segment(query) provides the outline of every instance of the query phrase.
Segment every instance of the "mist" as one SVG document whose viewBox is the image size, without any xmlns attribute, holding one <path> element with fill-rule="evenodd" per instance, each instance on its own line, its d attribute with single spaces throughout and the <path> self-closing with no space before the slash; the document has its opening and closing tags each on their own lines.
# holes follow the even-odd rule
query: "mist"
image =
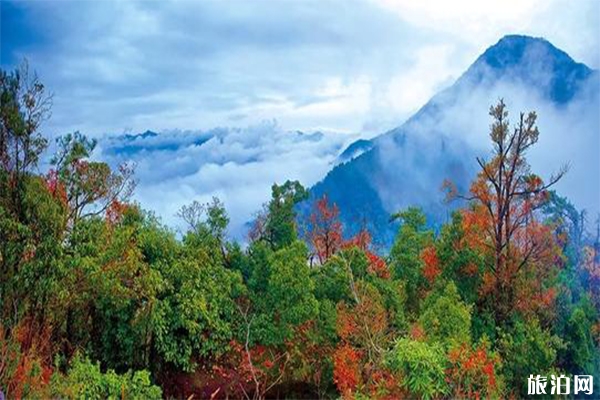
<svg viewBox="0 0 600 400">
<path fill-rule="evenodd" d="M 501 99 L 507 104 L 511 129 L 518 120 L 520 112 L 536 111 L 540 133 L 538 143 L 531 148 L 527 155 L 532 171 L 547 180 L 565 164 L 570 168 L 567 174 L 554 188 L 559 195 L 567 197 L 579 209 L 586 209 L 591 216 L 600 212 L 600 160 L 599 75 L 595 72 L 575 90 L 573 97 L 564 102 L 556 102 L 550 94 L 553 76 L 545 69 L 539 68 L 547 54 L 534 53 L 525 56 L 517 68 L 509 69 L 497 76 L 484 65 L 477 64 L 460 78 L 456 84 L 437 95 L 405 124 L 376 139 L 377 173 L 373 174 L 374 187 L 388 212 L 392 213 L 409 206 L 422 206 L 432 219 L 445 221 L 456 204 L 445 204 L 441 186 L 444 179 L 451 179 L 464 193 L 477 172 L 476 157 L 490 158 L 491 149 L 489 108 Z"/>
<path fill-rule="evenodd" d="M 269 198 L 272 184 L 282 182 L 288 179 L 297 180 L 308 187 L 323 177 L 335 161 L 338 154 L 350 142 L 356 139 L 356 135 L 318 132 L 308 134 L 296 131 L 286 131 L 274 121 L 265 122 L 243 128 L 217 128 L 206 131 L 165 131 L 158 134 L 108 136 L 100 139 L 97 157 L 115 166 L 123 162 L 133 162 L 136 166 L 136 178 L 138 182 L 134 197 L 144 208 L 154 211 L 166 224 L 177 229 L 182 227 L 182 222 L 175 216 L 179 208 L 195 200 L 205 204 L 214 197 L 218 197 L 224 204 L 231 220 L 229 234 L 234 238 L 245 239 L 245 225 Z"/>
</svg>

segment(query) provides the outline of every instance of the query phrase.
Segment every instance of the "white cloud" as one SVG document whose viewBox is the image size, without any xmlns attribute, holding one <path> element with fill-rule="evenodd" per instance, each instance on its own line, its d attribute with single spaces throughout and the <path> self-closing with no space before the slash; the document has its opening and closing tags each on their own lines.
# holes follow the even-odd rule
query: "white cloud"
<svg viewBox="0 0 600 400">
<path fill-rule="evenodd" d="M 371 0 L 375 4 L 395 14 L 403 20 L 408 21 L 426 30 L 437 32 L 441 35 L 450 35 L 466 45 L 471 59 L 508 32 L 544 37 L 560 48 L 566 51 L 572 56 L 594 68 L 600 67 L 600 3 L 595 0 L 566 1 L 562 0 L 489 0 L 485 1 L 473 0 L 443 1 L 435 0 Z"/>
<path fill-rule="evenodd" d="M 442 89 L 444 84 L 449 85 L 452 83 L 452 78 L 461 73 L 450 62 L 454 50 L 453 46 L 444 44 L 422 47 L 416 52 L 414 64 L 407 71 L 395 75 L 390 81 L 386 95 L 389 102 L 388 107 L 397 112 L 403 114 L 416 112 L 422 106 L 437 92 Z"/>
<path fill-rule="evenodd" d="M 342 149 L 358 136 L 348 134 L 320 133 L 308 134 L 286 131 L 274 122 L 265 122 L 243 129 L 220 128 L 206 132 L 164 132 L 156 137 L 136 138 L 112 137 L 101 140 L 100 157 L 114 165 L 124 161 L 137 162 L 136 177 L 140 180 L 134 197 L 145 207 L 155 211 L 170 225 L 177 226 L 176 212 L 181 206 L 196 200 L 206 203 L 215 195 L 224 202 L 231 217 L 230 234 L 239 237 L 244 233 L 244 225 L 270 196 L 270 188 L 273 183 L 281 183 L 288 179 L 297 180 L 307 186 L 314 184 L 324 176 Z"/>
</svg>

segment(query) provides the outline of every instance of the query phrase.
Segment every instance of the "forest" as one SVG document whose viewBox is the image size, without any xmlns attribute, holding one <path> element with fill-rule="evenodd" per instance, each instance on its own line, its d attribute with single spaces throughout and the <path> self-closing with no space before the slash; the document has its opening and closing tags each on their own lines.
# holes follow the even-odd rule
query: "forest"
<svg viewBox="0 0 600 400">
<path fill-rule="evenodd" d="M 430 191 L 446 190 L 448 201 L 462 204 L 440 229 L 433 230 L 416 204 L 389 217 L 400 226 L 390 250 L 375 247 L 366 228 L 350 238 L 344 232 L 337 207 L 324 196 L 315 201 L 307 218 L 297 216 L 297 205 L 308 198 L 308 190 L 295 180 L 273 185 L 271 199 L 257 215 L 245 243 L 234 242 L 227 236 L 228 214 L 219 198 L 207 204 L 191 202 L 177 213 L 188 228 L 181 235 L 131 199 L 135 189 L 134 167 L 127 164 L 114 168 L 92 157 L 97 141 L 77 132 L 60 137 L 53 146 L 40 130 L 44 121 L 51 116 L 52 98 L 37 77 L 22 69 L 0 72 L 0 389 L 6 398 L 182 398 L 189 399 L 248 398 L 440 399 L 449 398 L 521 398 L 527 396 L 529 375 L 556 376 L 594 375 L 594 394 L 600 394 L 600 231 L 587 216 L 552 189 L 568 168 L 544 180 L 530 169 L 526 154 L 539 138 L 535 112 L 511 114 L 502 100 L 490 108 L 489 158 L 478 159 L 479 173 L 465 193 L 450 183 Z M 50 168 L 41 172 L 41 160 L 50 159 Z"/>
</svg>

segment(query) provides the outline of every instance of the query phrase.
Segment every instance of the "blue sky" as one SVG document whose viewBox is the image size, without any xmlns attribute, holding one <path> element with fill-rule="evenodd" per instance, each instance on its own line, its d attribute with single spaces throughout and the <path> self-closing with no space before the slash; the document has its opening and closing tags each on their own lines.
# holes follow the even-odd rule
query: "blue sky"
<svg viewBox="0 0 600 400">
<path fill-rule="evenodd" d="M 333 1 L 301 0 L 218 1 L 0 0 L 0 65 L 7 70 L 25 58 L 54 95 L 53 116 L 42 129 L 49 138 L 77 130 L 101 138 L 96 156 L 113 164 L 131 159 L 137 163 L 136 176 L 139 182 L 134 199 L 160 216 L 167 224 L 176 225 L 176 209 L 194 200 L 205 202 L 216 196 L 223 200 L 231 216 L 233 234 L 241 234 L 244 225 L 269 197 L 271 183 L 297 178 L 307 187 L 317 182 L 335 165 L 338 154 L 350 143 L 360 137 L 368 138 L 400 125 L 437 92 L 453 83 L 485 49 L 510 32 L 543 37 L 594 69 L 600 66 L 600 0 L 535 0 L 469 1 L 397 0 Z M 133 154 L 118 150 L 132 144 L 110 136 L 149 130 L 161 132 L 161 136 L 134 143 L 145 148 Z M 324 131 L 325 135 L 299 135 L 296 131 Z M 202 147 L 192 144 L 210 138 Z"/>
<path fill-rule="evenodd" d="M 427 101 L 437 91 L 453 82 L 484 49 L 509 32 L 542 36 L 593 68 L 599 67 L 600 1 L 473 1 L 461 2 L 397 0 L 351 1 L 112 1 L 104 0 L 72 1 L 65 0 L 1 1 L 1 65 L 7 69 L 26 57 L 55 95 L 54 114 L 47 130 L 53 135 L 78 129 L 92 135 L 167 129 L 206 129 L 216 126 L 244 126 L 275 118 L 285 129 L 330 130 L 372 135 L 396 126 Z"/>
</svg>

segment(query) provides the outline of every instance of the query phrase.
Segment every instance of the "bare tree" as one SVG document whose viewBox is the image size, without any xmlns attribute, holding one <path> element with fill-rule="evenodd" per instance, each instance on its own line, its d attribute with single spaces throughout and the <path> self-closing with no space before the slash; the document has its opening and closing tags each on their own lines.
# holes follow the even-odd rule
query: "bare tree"
<svg viewBox="0 0 600 400">
<path fill-rule="evenodd" d="M 188 205 L 184 205 L 177 211 L 176 216 L 180 218 L 188 225 L 189 229 L 193 231 L 197 231 L 200 226 L 205 218 L 206 206 L 196 200 Z"/>
</svg>

